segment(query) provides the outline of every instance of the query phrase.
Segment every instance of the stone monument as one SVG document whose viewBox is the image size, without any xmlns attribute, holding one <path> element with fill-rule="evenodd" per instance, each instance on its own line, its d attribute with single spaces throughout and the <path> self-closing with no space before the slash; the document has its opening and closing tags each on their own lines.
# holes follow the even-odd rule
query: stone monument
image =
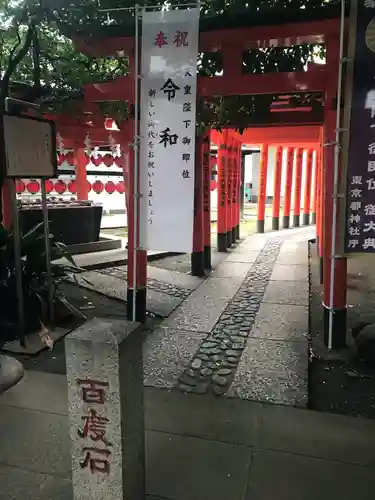
<svg viewBox="0 0 375 500">
<path fill-rule="evenodd" d="M 72 453 L 73 500 L 145 500 L 144 431 L 143 394 L 142 336 L 138 328 L 139 324 L 126 321 L 96 318 L 86 323 L 68 335 L 65 341 L 68 389 L 69 423 Z"/>
</svg>

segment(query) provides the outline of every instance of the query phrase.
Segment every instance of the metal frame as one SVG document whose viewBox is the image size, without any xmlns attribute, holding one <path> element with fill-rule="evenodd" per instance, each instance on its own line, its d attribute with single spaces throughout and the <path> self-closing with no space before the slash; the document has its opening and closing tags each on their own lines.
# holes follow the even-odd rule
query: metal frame
<svg viewBox="0 0 375 500">
<path fill-rule="evenodd" d="M 135 73 L 134 89 L 135 95 L 134 132 L 134 142 L 133 146 L 134 150 L 134 163 L 133 167 L 134 171 L 133 178 L 133 286 L 132 321 L 136 322 L 136 303 L 137 281 L 137 253 L 139 249 L 139 236 L 140 234 L 138 220 L 139 220 L 138 211 L 140 195 L 139 190 L 139 147 L 140 143 L 139 114 L 140 99 L 139 92 L 139 82 L 141 77 L 139 71 L 140 67 L 139 48 L 139 24 L 142 13 L 142 9 L 137 3 L 134 8 L 135 16 L 135 57 L 134 55 Z"/>
<path fill-rule="evenodd" d="M 13 212 L 13 226 L 14 248 L 15 267 L 16 277 L 16 285 L 18 313 L 17 324 L 18 333 L 22 343 L 24 342 L 25 329 L 24 318 L 24 310 L 21 255 L 21 242 L 20 233 L 19 214 L 16 189 L 16 182 L 14 178 L 8 178 L 10 185 L 10 193 Z M 43 218 L 44 239 L 46 259 L 46 266 L 48 286 L 49 311 L 51 325 L 54 321 L 54 293 L 51 258 L 49 235 L 49 229 L 48 212 L 45 179 L 41 179 L 42 198 L 41 202 Z M 39 111 L 40 107 L 36 104 L 7 97 L 5 101 L 5 110 L 9 114 L 9 106 L 13 103 L 22 105 L 28 108 L 32 108 Z"/>
</svg>

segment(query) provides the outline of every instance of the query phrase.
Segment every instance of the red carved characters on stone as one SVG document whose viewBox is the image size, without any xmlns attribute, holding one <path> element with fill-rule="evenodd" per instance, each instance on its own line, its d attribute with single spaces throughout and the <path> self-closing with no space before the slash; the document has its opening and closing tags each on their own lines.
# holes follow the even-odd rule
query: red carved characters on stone
<svg viewBox="0 0 375 500">
<path fill-rule="evenodd" d="M 83 469 L 89 468 L 91 473 L 99 473 L 108 475 L 110 472 L 110 462 L 109 458 L 112 452 L 107 448 L 113 445 L 106 439 L 107 427 L 110 422 L 108 418 L 100 414 L 95 409 L 90 408 L 86 415 L 82 416 L 83 428 L 77 430 L 78 436 L 82 439 L 93 442 L 97 446 L 84 446 L 82 449 L 83 458 L 79 461 L 79 465 Z M 109 387 L 109 383 L 98 380 L 88 379 L 78 379 L 77 382 L 81 389 L 81 398 L 83 402 L 90 404 L 104 405 L 106 400 L 106 391 Z"/>
<path fill-rule="evenodd" d="M 78 379 L 77 382 L 82 388 L 82 400 L 87 403 L 104 404 L 105 400 L 105 389 L 109 387 L 109 383 L 88 379 Z"/>
<path fill-rule="evenodd" d="M 101 442 L 108 446 L 112 444 L 108 442 L 105 437 L 106 431 L 106 427 L 109 422 L 107 418 L 101 416 L 93 409 L 91 409 L 88 415 L 80 417 L 84 422 L 84 426 L 82 430 L 77 431 L 79 437 L 84 438 L 89 438 L 96 442 L 100 441 Z"/>
<path fill-rule="evenodd" d="M 97 448 L 89 447 L 84 447 L 83 449 L 84 459 L 79 462 L 80 467 L 83 469 L 89 467 L 92 474 L 97 472 L 102 473 L 108 475 L 110 471 L 110 467 L 109 456 L 112 454 L 109 450 Z"/>
</svg>

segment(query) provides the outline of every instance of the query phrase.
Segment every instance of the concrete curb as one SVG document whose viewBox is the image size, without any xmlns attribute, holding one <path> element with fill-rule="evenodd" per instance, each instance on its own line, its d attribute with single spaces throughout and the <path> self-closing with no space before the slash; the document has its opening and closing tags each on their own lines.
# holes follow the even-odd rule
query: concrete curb
<svg viewBox="0 0 375 500">
<path fill-rule="evenodd" d="M 87 270 L 97 270 L 120 266 L 128 264 L 128 258 L 121 258 L 123 259 L 114 260 L 107 262 L 90 264 L 82 267 Z M 166 257 L 178 255 L 182 255 L 183 254 L 172 252 L 161 252 L 149 255 L 148 254 L 147 262 L 150 262 L 161 259 Z"/>
</svg>

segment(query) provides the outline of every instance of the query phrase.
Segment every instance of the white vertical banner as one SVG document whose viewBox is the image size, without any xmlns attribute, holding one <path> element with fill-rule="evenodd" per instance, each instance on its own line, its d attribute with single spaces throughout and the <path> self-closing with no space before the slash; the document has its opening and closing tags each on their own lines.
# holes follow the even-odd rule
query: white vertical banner
<svg viewBox="0 0 375 500">
<path fill-rule="evenodd" d="M 142 15 L 141 107 L 140 136 L 140 182 L 142 214 L 141 240 L 147 249 L 157 251 L 192 252 L 194 209 L 194 184 L 197 66 L 199 27 L 199 8 L 194 9 L 150 12 L 144 11 Z"/>
</svg>

